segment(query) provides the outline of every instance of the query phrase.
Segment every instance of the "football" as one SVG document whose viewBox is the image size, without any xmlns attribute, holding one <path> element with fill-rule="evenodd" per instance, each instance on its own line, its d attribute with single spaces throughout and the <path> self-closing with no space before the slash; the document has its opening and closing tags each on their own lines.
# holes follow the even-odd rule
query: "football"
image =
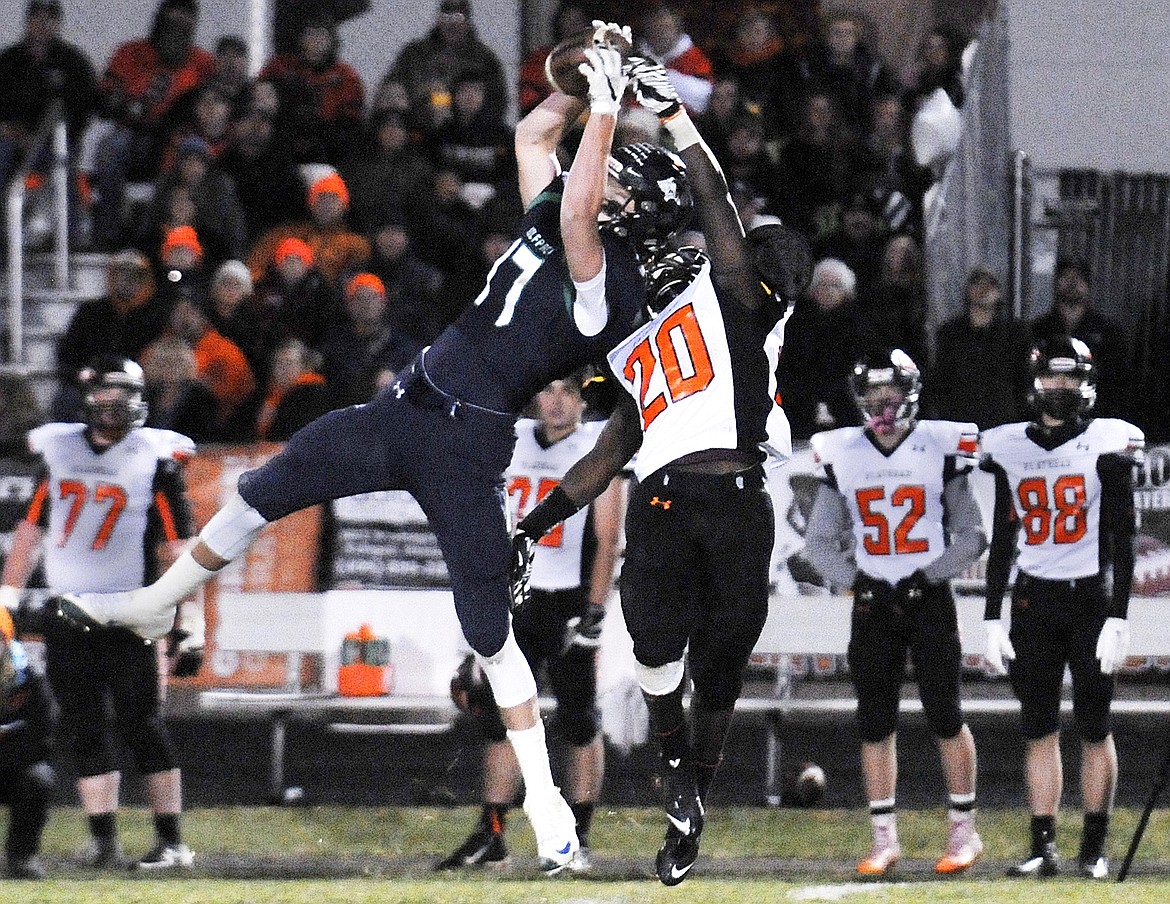
<svg viewBox="0 0 1170 904">
<path fill-rule="evenodd" d="M 579 71 L 580 64 L 586 61 L 585 50 L 591 47 L 608 47 L 618 50 L 624 58 L 632 52 L 632 45 L 621 32 L 607 26 L 597 26 L 566 39 L 555 46 L 546 59 L 545 68 L 546 78 L 555 91 L 581 98 L 588 97 L 588 81 Z"/>
<path fill-rule="evenodd" d="M 795 807 L 813 807 L 822 800 L 827 782 L 825 773 L 819 765 L 807 761 L 795 764 L 786 770 L 784 786 L 783 803 Z"/>
</svg>

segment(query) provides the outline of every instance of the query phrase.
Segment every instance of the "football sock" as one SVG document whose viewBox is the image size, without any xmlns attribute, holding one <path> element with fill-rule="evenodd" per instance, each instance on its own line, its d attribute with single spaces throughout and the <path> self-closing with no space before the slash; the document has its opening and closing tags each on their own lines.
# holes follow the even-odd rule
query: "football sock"
<svg viewBox="0 0 1170 904">
<path fill-rule="evenodd" d="M 116 814 L 112 812 L 88 815 L 89 830 L 92 837 L 100 842 L 112 842 L 115 838 L 117 833 Z"/>
<path fill-rule="evenodd" d="M 576 822 L 576 829 L 580 845 L 585 848 L 589 846 L 589 835 L 595 804 L 590 801 L 581 801 L 571 804 L 571 808 L 574 814 Z"/>
<path fill-rule="evenodd" d="M 501 835 L 505 834 L 507 812 L 510 808 L 508 804 L 484 803 L 481 822 L 492 834 Z"/>
<path fill-rule="evenodd" d="M 155 830 L 159 840 L 169 846 L 177 845 L 181 842 L 180 823 L 180 814 L 166 813 L 154 813 L 153 818 Z"/>
<path fill-rule="evenodd" d="M 895 797 L 885 799 L 870 801 L 869 806 L 871 823 L 876 833 L 880 829 L 888 830 L 892 835 L 896 835 L 896 824 Z"/>
<path fill-rule="evenodd" d="M 1109 813 L 1105 812 L 1085 812 L 1084 817 L 1079 859 L 1083 862 L 1093 861 L 1102 855 L 1110 818 Z"/>
<path fill-rule="evenodd" d="M 1033 815 L 1030 822 L 1032 849 L 1032 857 L 1042 856 L 1046 843 L 1055 842 L 1055 816 L 1049 815 Z"/>
<path fill-rule="evenodd" d="M 551 772 L 543 722 L 539 721 L 531 728 L 519 730 L 507 730 L 507 736 L 512 745 L 521 769 L 527 793 L 538 793 L 545 792 L 555 787 Z"/>
<path fill-rule="evenodd" d="M 971 819 L 974 813 L 975 805 L 975 792 L 967 794 L 950 794 L 948 816 L 951 822 L 959 822 Z"/>
<path fill-rule="evenodd" d="M 188 550 L 182 554 L 154 583 L 132 592 L 134 602 L 160 606 L 175 604 L 186 597 L 217 573 L 205 568 L 196 561 Z"/>
<path fill-rule="evenodd" d="M 653 732 L 661 747 L 662 756 L 667 760 L 674 760 L 689 757 L 691 751 L 687 733 L 687 725 L 682 705 L 683 685 L 681 681 L 674 691 L 663 695 L 643 694 L 649 710 Z"/>
</svg>

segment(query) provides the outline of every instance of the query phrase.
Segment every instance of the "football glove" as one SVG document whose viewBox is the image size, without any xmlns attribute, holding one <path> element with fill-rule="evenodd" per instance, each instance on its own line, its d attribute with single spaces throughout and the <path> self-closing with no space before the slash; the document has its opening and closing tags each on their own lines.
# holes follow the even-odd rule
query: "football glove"
<svg viewBox="0 0 1170 904">
<path fill-rule="evenodd" d="M 628 43 L 633 44 L 633 40 L 632 31 L 630 26 L 620 26 L 616 23 L 594 19 L 591 23 L 594 29 L 603 28 L 609 31 L 617 32 L 623 36 Z"/>
<path fill-rule="evenodd" d="M 986 633 L 985 660 L 994 673 L 998 675 L 1006 675 L 1007 669 L 1004 660 L 1012 660 L 1017 656 L 1010 640 L 1008 630 L 1000 619 L 989 619 L 984 621 L 984 625 Z"/>
<path fill-rule="evenodd" d="M 656 62 L 640 57 L 629 57 L 626 68 L 635 91 L 636 98 L 641 105 L 661 119 L 667 119 L 677 113 L 681 106 L 679 95 L 669 79 L 666 69 Z"/>
<path fill-rule="evenodd" d="M 204 652 L 202 641 L 186 631 L 179 629 L 174 629 L 166 635 L 167 641 L 167 648 L 166 655 L 172 664 L 171 674 L 176 677 L 193 677 L 198 673 L 202 665 Z"/>
<path fill-rule="evenodd" d="M 1126 660 L 1130 643 L 1130 631 L 1127 619 L 1115 617 L 1107 617 L 1097 640 L 1095 655 L 1100 661 L 1101 672 L 1106 675 L 1112 675 Z"/>
<path fill-rule="evenodd" d="M 867 606 L 874 606 L 889 602 L 893 595 L 894 588 L 888 581 L 873 577 L 858 571 L 853 586 L 853 593 L 855 601 Z"/>
<path fill-rule="evenodd" d="M 564 648 L 564 653 L 575 648 L 585 650 L 597 650 L 600 646 L 602 629 L 607 610 L 605 606 L 597 603 L 590 603 L 583 616 L 575 616 L 566 622 L 566 642 Z"/>
<path fill-rule="evenodd" d="M 606 47 L 595 47 L 584 50 L 587 61 L 577 68 L 587 81 L 589 86 L 590 112 L 617 116 L 628 81 L 628 77 L 622 67 L 622 57 L 619 51 Z"/>
<path fill-rule="evenodd" d="M 512 557 L 508 577 L 511 600 L 511 607 L 513 611 L 520 609 L 529 599 L 532 565 L 538 538 L 520 529 L 512 538 Z"/>
</svg>

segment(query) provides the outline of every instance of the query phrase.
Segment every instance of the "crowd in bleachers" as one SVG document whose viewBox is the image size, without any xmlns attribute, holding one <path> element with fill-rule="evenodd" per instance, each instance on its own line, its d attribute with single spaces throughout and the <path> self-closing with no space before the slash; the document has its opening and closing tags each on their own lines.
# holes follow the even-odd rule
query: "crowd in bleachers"
<svg viewBox="0 0 1170 904">
<path fill-rule="evenodd" d="M 54 93 L 64 98 L 77 168 L 74 239 L 111 254 L 107 297 L 84 304 L 60 341 L 58 418 L 71 414 L 70 381 L 96 351 L 120 351 L 148 367 L 154 424 L 182 429 L 198 440 L 282 439 L 325 408 L 365 401 L 476 298 L 494 258 L 510 244 L 520 211 L 507 106 L 512 92 L 497 54 L 479 38 L 472 0 L 439 0 L 430 32 L 404 47 L 377 85 L 368 85 L 346 61 L 328 4 L 297 3 L 298 16 L 282 18 L 277 51 L 252 80 L 244 41 L 226 34 L 211 52 L 195 45 L 198 0 L 160 0 L 145 35 L 118 47 L 98 77 L 83 52 L 62 37 L 68 30 L 60 0 L 30 0 L 24 39 L 0 55 L 0 178 L 13 172 L 23 145 Z M 694 4 L 648 4 L 633 22 L 637 52 L 661 60 L 719 158 L 745 222 L 776 216 L 806 233 L 819 263 L 813 282 L 791 321 L 778 385 L 798 440 L 833 424 L 856 423 L 846 381 L 853 361 L 870 349 L 901 346 L 926 368 L 932 339 L 947 350 L 927 372 L 926 409 L 930 416 L 972 418 L 985 427 L 1016 416 L 1025 388 L 1018 380 L 1030 330 L 1002 318 L 997 274 L 972 272 L 965 315 L 930 338 L 924 332 L 923 205 L 946 160 L 964 93 L 964 37 L 940 26 L 928 35 L 913 66 L 897 72 L 869 49 L 861 17 L 808 2 L 733 6 L 720 31 L 687 17 Z M 1093 311 L 1080 328 L 1107 373 L 1127 360 L 1120 332 Z M 522 115 L 550 90 L 542 72 L 548 45 L 532 51 L 519 69 L 518 104 Z M 606 4 L 565 2 L 550 22 L 554 41 L 581 30 Z M 657 120 L 632 106 L 621 128 L 623 140 L 658 139 Z M 131 203 L 128 184 L 151 182 L 150 201 Z M 1120 395 L 1112 408 L 1107 392 L 1102 414 L 1129 414 Z"/>
</svg>

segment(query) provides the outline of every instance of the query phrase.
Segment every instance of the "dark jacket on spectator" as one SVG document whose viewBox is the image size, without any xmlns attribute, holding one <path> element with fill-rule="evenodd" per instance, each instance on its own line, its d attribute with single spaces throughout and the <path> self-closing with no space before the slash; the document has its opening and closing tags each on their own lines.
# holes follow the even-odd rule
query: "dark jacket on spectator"
<svg viewBox="0 0 1170 904">
<path fill-rule="evenodd" d="M 927 413 L 929 417 L 975 423 L 982 429 L 1027 419 L 1031 416 L 1027 406 L 1027 398 L 1031 383 L 1027 362 L 1032 340 L 1027 326 L 1016 321 L 997 319 L 984 329 L 975 329 L 964 314 L 941 324 L 936 335 L 934 368 L 930 371 L 924 387 Z"/>
<path fill-rule="evenodd" d="M 388 324 L 372 335 L 359 336 L 348 322 L 334 328 L 320 347 L 325 378 L 335 407 L 364 403 L 370 400 L 376 392 L 376 383 L 379 372 L 389 370 L 398 373 L 413 359 L 421 347 L 403 335 L 395 333 Z"/>
<path fill-rule="evenodd" d="M 65 332 L 58 338 L 57 359 L 58 372 L 63 382 L 72 382 L 81 368 L 99 354 L 115 354 L 136 360 L 145 347 L 159 337 L 167 327 L 170 314 L 170 305 L 164 300 L 152 294 L 140 304 L 123 313 L 119 312 L 108 297 L 81 303 Z"/>
<path fill-rule="evenodd" d="M 327 162 L 336 165 L 347 155 L 360 138 L 364 111 L 364 86 L 359 75 L 351 66 L 331 56 L 324 67 L 313 67 L 297 53 L 277 54 L 259 73 L 259 79 L 272 81 L 278 89 L 291 143 L 289 151 L 296 162 Z"/>
<path fill-rule="evenodd" d="M 255 286 L 253 297 L 266 325 L 267 347 L 272 350 L 283 338 L 296 337 L 312 348 L 319 349 L 326 335 L 344 319 L 336 291 L 328 280 L 315 268 L 309 270 L 299 284 L 288 287 L 271 266 Z"/>
<path fill-rule="evenodd" d="M 16 127 L 29 136 L 35 131 L 54 94 L 59 92 L 64 104 L 66 119 L 71 141 L 79 138 L 94 111 L 97 99 L 95 71 L 89 59 L 76 47 L 58 38 L 50 44 L 44 60 L 33 57 L 24 41 L 13 45 L 0 52 L 0 122 Z"/>
</svg>

